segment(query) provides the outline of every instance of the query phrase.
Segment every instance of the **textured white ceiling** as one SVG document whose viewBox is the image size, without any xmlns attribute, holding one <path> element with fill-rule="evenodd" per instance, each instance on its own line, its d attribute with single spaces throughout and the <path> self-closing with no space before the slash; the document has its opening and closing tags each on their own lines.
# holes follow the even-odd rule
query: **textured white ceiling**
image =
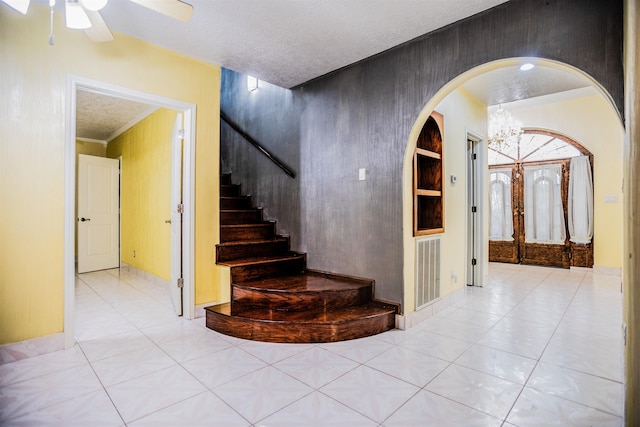
<svg viewBox="0 0 640 427">
<path fill-rule="evenodd" d="M 462 87 L 489 106 L 537 97 L 583 88 L 591 85 L 590 81 L 576 73 L 572 73 L 564 70 L 539 65 L 528 71 L 521 71 L 518 66 L 505 67 L 478 76 L 464 83 Z"/>
<path fill-rule="evenodd" d="M 193 6 L 193 18 L 187 23 L 182 23 L 125 0 L 110 0 L 101 13 L 106 23 L 112 29 L 223 67 L 254 76 L 262 80 L 287 88 L 295 86 L 391 48 L 424 34 L 505 2 L 507 0 L 184 0 Z"/>
<path fill-rule="evenodd" d="M 155 106 L 82 90 L 78 90 L 76 96 L 76 137 L 100 141 L 109 141 L 134 125 L 157 109 Z"/>
<path fill-rule="evenodd" d="M 187 0 L 195 9 L 190 23 L 181 23 L 126 0 L 110 0 L 101 13 L 110 28 L 204 61 L 242 72 L 283 87 L 292 87 L 386 50 L 424 34 L 504 2 L 504 0 Z M 465 84 L 464 88 L 489 106 L 588 86 L 589 82 L 564 71 L 543 67 L 522 74 L 515 66 L 482 75 Z M 108 140 L 152 111 L 154 107 L 87 92 L 78 93 L 77 136 L 86 138 Z M 61 10 L 63 1 L 56 6 Z"/>
</svg>

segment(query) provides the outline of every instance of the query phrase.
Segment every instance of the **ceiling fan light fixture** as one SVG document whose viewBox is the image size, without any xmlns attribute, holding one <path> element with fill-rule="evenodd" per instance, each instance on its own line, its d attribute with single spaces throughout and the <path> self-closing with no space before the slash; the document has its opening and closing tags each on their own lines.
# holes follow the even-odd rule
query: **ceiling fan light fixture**
<svg viewBox="0 0 640 427">
<path fill-rule="evenodd" d="M 91 27 L 91 23 L 81 4 L 76 0 L 66 0 L 65 6 L 65 10 L 66 26 L 72 29 L 86 29 Z"/>
<path fill-rule="evenodd" d="M 104 8 L 109 0 L 80 0 L 81 3 L 84 8 L 91 11 L 98 11 Z"/>
<path fill-rule="evenodd" d="M 30 3 L 30 0 L 2 0 L 2 3 L 3 2 L 12 8 L 19 12 L 23 14 L 26 14 Z"/>
</svg>

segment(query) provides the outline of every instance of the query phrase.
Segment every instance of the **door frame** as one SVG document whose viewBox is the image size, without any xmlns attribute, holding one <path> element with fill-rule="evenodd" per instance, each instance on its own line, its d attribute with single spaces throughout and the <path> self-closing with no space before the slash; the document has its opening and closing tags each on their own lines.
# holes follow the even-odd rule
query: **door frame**
<svg viewBox="0 0 640 427">
<path fill-rule="evenodd" d="M 472 285 L 476 287 L 482 287 L 486 281 L 488 273 L 488 250 L 487 219 L 487 184 L 488 170 L 485 138 L 479 133 L 467 129 L 465 142 L 466 146 L 466 169 L 467 173 L 466 188 L 466 224 L 467 248 L 465 280 L 467 285 Z M 471 214 L 472 203 L 471 205 L 472 189 L 475 189 L 476 209 L 475 215 Z M 476 163 L 472 166 L 471 154 L 471 144 L 475 145 Z M 476 261 L 475 269 L 472 264 L 472 260 L 474 253 Z M 471 229 L 475 229 L 475 233 L 471 233 Z M 475 227 L 473 222 L 475 219 Z"/>
<path fill-rule="evenodd" d="M 64 183 L 64 315 L 63 325 L 65 348 L 72 348 L 75 344 L 74 324 L 75 314 L 75 256 L 74 252 L 75 238 L 76 138 L 76 92 L 80 89 L 100 94 L 149 104 L 178 111 L 183 113 L 184 143 L 183 172 L 183 203 L 184 207 L 183 222 L 183 297 L 184 317 L 191 320 L 195 315 L 194 294 L 194 276 L 195 180 L 195 142 L 196 104 L 189 103 L 107 83 L 88 79 L 68 73 L 66 83 L 65 118 Z"/>
</svg>

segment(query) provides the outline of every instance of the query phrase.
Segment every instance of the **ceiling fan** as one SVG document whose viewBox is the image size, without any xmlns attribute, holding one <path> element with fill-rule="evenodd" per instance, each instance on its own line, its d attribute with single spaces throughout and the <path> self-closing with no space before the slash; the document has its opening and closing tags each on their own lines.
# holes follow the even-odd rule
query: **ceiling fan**
<svg viewBox="0 0 640 427">
<path fill-rule="evenodd" d="M 104 21 L 99 11 L 107 5 L 108 0 L 64 0 L 65 4 L 65 13 L 66 27 L 74 29 L 83 29 L 91 41 L 102 42 L 110 41 L 114 39 L 110 30 Z M 193 6 L 180 0 L 128 0 L 134 3 L 183 22 L 188 22 L 193 14 Z M 30 0 L 0 0 L 21 13 L 26 14 L 29 6 Z M 49 5 L 52 11 L 56 1 L 54 0 L 49 0 Z M 52 45 L 52 34 L 49 41 Z"/>
</svg>

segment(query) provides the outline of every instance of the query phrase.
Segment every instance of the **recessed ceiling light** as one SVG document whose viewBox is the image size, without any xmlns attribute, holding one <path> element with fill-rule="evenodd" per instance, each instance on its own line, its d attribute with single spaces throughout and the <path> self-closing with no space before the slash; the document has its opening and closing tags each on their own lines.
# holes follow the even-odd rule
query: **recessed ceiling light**
<svg viewBox="0 0 640 427">
<path fill-rule="evenodd" d="M 521 71 L 527 71 L 532 69 L 536 66 L 534 64 L 530 63 L 526 63 L 520 66 L 520 68 Z"/>
</svg>

